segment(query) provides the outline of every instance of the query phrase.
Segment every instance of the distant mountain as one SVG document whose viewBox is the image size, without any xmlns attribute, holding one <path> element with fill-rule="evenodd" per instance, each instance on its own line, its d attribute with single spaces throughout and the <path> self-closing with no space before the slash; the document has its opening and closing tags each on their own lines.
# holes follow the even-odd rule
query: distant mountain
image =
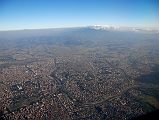
<svg viewBox="0 0 159 120">
<path fill-rule="evenodd" d="M 113 30 L 118 31 L 127 31 L 142 32 L 155 32 L 159 33 L 159 28 L 147 28 L 133 27 L 118 26 L 103 25 L 94 25 L 92 26 L 88 26 L 91 28 L 97 30 L 111 30 L 115 31 Z"/>
</svg>

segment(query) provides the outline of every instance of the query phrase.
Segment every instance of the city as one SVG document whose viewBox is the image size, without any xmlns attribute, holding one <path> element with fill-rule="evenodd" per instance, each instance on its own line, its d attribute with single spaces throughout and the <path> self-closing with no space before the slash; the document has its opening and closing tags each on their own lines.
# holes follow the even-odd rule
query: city
<svg viewBox="0 0 159 120">
<path fill-rule="evenodd" d="M 139 34 L 149 36 L 154 42 L 145 39 L 138 41 L 136 40 L 141 38 L 135 38 L 133 42 L 125 39 L 125 33 L 119 41 L 112 41 L 112 39 L 116 39 L 113 35 L 118 31 L 109 31 L 113 33 L 106 41 L 105 36 L 98 41 L 93 41 L 95 40 L 88 41 L 80 36 L 80 40 L 76 45 L 76 41 L 72 42 L 68 42 L 64 39 L 61 41 L 54 41 L 54 36 L 48 37 L 47 36 L 45 41 L 34 38 L 27 38 L 29 42 L 22 41 L 25 37 L 18 40 L 10 40 L 14 42 L 13 46 L 7 47 L 8 42 L 1 45 L 0 62 L 0 102 L 1 118 L 6 119 L 34 120 L 61 119 L 69 120 L 86 119 L 102 120 L 109 119 L 129 119 L 141 115 L 159 108 L 158 96 L 159 84 L 156 80 L 156 84 L 144 82 L 149 82 L 149 79 L 144 81 L 140 80 L 142 76 L 152 73 L 154 67 L 158 64 L 157 62 L 159 58 L 159 48 L 154 46 L 158 44 L 158 33 L 154 38 L 154 33 L 142 33 L 131 31 L 130 34 Z M 92 28 L 71 28 L 76 30 L 75 32 L 67 33 L 73 37 L 84 29 L 89 30 L 87 37 L 90 39 L 89 32 L 108 32 L 104 30 L 96 30 Z M 143 51 L 139 50 L 143 46 Z M 48 42 L 51 39 L 53 43 Z M 138 50 L 139 54 L 134 51 Z M 55 39 L 59 39 L 57 35 Z M 158 55 L 154 59 L 154 55 Z M 122 32 L 118 30 L 119 34 Z M 147 44 L 148 47 L 144 48 Z M 32 30 L 33 33 L 36 30 Z M 69 27 L 66 31 L 70 29 Z M 11 32 L 6 34 L 11 34 Z"/>
</svg>

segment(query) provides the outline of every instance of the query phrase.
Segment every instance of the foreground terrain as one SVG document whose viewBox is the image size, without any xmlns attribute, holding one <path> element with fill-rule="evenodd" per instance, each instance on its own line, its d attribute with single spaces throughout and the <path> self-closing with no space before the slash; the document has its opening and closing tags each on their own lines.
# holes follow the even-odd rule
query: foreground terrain
<svg viewBox="0 0 159 120">
<path fill-rule="evenodd" d="M 33 30 L 10 31 L 0 32 L 0 111 L 1 119 L 26 120 L 46 120 L 50 119 L 63 120 L 79 120 L 99 120 L 130 119 L 143 114 L 159 109 L 159 33 L 151 31 L 141 31 L 105 29 L 96 29 L 93 27 L 84 27 L 80 28 L 76 28 Z"/>
</svg>

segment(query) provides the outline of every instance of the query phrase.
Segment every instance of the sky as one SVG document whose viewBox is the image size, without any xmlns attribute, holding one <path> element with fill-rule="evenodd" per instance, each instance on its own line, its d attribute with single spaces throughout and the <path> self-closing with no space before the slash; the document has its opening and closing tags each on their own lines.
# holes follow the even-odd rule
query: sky
<svg viewBox="0 0 159 120">
<path fill-rule="evenodd" d="M 159 28 L 159 0 L 0 0 L 0 30 L 5 30 L 26 29 L 30 29 L 49 28 L 70 27 L 96 25 L 109 25 L 118 26 L 141 27 L 152 27 Z"/>
</svg>

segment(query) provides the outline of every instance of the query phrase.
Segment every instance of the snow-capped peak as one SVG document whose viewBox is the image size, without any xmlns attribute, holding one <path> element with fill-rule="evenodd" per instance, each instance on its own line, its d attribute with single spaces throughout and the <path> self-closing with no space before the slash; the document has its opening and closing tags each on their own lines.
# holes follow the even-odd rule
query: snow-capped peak
<svg viewBox="0 0 159 120">
<path fill-rule="evenodd" d="M 92 28 L 98 30 L 121 30 L 126 28 L 126 27 L 117 26 L 103 25 L 92 25 L 94 26 L 89 26 Z M 128 29 L 129 28 L 127 28 L 127 29 Z"/>
</svg>

